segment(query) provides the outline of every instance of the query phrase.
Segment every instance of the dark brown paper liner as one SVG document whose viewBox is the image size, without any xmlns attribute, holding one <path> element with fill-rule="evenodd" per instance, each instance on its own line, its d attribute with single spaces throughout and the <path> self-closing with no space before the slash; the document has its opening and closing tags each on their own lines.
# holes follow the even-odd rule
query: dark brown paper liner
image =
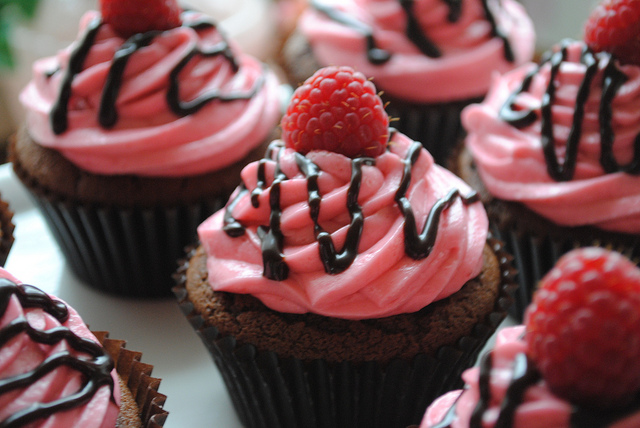
<svg viewBox="0 0 640 428">
<path fill-rule="evenodd" d="M 126 342 L 122 340 L 109 339 L 108 332 L 92 332 L 110 355 L 114 362 L 117 373 L 130 390 L 137 405 L 143 428 L 158 428 L 163 426 L 169 413 L 163 407 L 166 400 L 166 396 L 158 392 L 161 379 L 151 377 L 153 366 L 140 361 L 142 354 L 125 348 Z"/>
<path fill-rule="evenodd" d="M 461 111 L 470 104 L 482 101 L 483 97 L 445 103 L 423 104 L 411 103 L 391 98 L 383 94 L 382 99 L 388 102 L 386 110 L 391 120 L 389 124 L 411 138 L 420 142 L 431 154 L 436 162 L 441 165 L 446 165 L 455 148 L 465 133 L 460 120 Z"/>
<path fill-rule="evenodd" d="M 226 204 L 227 197 L 217 197 L 189 205 L 179 205 L 171 207 L 143 208 L 123 208 L 76 204 L 71 202 L 59 202 L 45 194 L 37 193 L 30 188 L 32 196 L 73 271 L 83 281 L 95 288 L 115 295 L 135 297 L 166 297 L 171 295 L 171 288 L 175 283 L 172 276 L 176 268 L 176 262 L 184 253 L 184 248 L 196 241 L 196 228 L 203 220 Z"/>
<path fill-rule="evenodd" d="M 183 312 L 211 354 L 223 378 L 237 413 L 246 428 L 308 427 L 381 428 L 405 427 L 413 423 L 419 423 L 428 405 L 443 393 L 462 386 L 461 372 L 474 363 L 481 348 L 505 317 L 511 302 L 510 294 L 515 286 L 513 279 L 515 272 L 511 265 L 512 258 L 502 250 L 502 244 L 491 238 L 490 243 L 499 260 L 502 276 L 501 290 L 492 313 L 487 315 L 485 323 L 476 325 L 471 335 L 460 339 L 456 346 L 443 346 L 433 356 L 421 354 L 408 361 L 397 359 L 385 364 L 372 361 L 357 364 L 348 362 L 331 363 L 324 360 L 305 361 L 295 358 L 283 358 L 271 351 L 260 352 L 252 345 L 238 346 L 234 337 L 221 335 L 215 327 L 206 325 L 204 319 L 196 313 L 188 297 L 185 287 L 187 260 L 183 262 L 176 275 L 177 286 L 173 289 Z"/>
<path fill-rule="evenodd" d="M 8 257 L 11 248 L 14 242 L 14 232 L 15 226 L 12 221 L 14 214 L 6 201 L 0 199 L 0 266 L 4 266 Z"/>
<path fill-rule="evenodd" d="M 514 303 L 508 313 L 518 322 L 522 321 L 526 308 L 531 302 L 533 294 L 539 282 L 544 276 L 555 264 L 561 256 L 576 248 L 590 246 L 597 246 L 620 252 L 635 262 L 640 261 L 640 236 L 616 234 L 608 234 L 603 231 L 593 231 L 594 233 L 585 233 L 583 237 L 578 237 L 575 229 L 569 228 L 564 228 L 567 232 L 565 236 L 557 232 L 563 228 L 556 227 L 553 233 L 545 233 L 543 228 L 532 229 L 518 221 L 509 224 L 500 226 L 495 223 L 492 225 L 494 236 L 504 241 L 506 250 L 513 255 L 515 265 L 518 271 L 516 280 L 519 285 L 514 292 Z M 594 228 L 583 228 L 580 230 L 588 230 Z"/>
</svg>

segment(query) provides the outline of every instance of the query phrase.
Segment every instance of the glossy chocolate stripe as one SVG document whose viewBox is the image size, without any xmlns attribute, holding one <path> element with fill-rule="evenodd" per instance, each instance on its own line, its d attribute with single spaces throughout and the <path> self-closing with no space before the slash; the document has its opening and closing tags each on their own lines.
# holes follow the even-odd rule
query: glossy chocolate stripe
<svg viewBox="0 0 640 428">
<path fill-rule="evenodd" d="M 431 252 L 436 241 L 438 229 L 442 212 L 452 205 L 459 198 L 466 205 L 478 202 L 479 198 L 476 192 L 472 192 L 467 196 L 461 195 L 459 189 L 451 189 L 446 196 L 438 200 L 431 209 L 420 232 L 418 231 L 416 223 L 415 216 L 410 203 L 406 196 L 411 180 L 411 171 L 420 154 L 422 147 L 421 143 L 415 141 L 410 148 L 407 156 L 404 162 L 404 167 L 403 176 L 397 192 L 395 198 L 399 208 L 404 217 L 404 231 L 405 251 L 408 256 L 414 259 L 421 259 L 427 257 Z"/>
</svg>

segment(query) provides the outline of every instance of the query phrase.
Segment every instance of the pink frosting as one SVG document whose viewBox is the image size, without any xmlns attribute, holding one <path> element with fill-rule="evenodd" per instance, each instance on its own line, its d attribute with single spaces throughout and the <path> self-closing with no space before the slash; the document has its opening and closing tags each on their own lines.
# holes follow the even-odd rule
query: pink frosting
<svg viewBox="0 0 640 428">
<path fill-rule="evenodd" d="M 498 332 L 495 346 L 492 351 L 492 368 L 490 376 L 490 388 L 492 399 L 483 417 L 483 428 L 493 428 L 496 421 L 508 387 L 513 375 L 514 356 L 526 352 L 526 343 L 521 339 L 525 326 L 503 328 Z M 573 409 L 571 404 L 551 393 L 543 380 L 527 389 L 523 403 L 517 407 L 514 420 L 513 428 L 571 428 L 570 420 Z M 468 428 L 471 415 L 479 399 L 480 393 L 478 388 L 479 368 L 475 367 L 465 371 L 462 377 L 466 383 L 465 390 L 451 392 L 439 398 L 428 408 L 420 428 L 428 428 L 436 426 L 455 402 L 455 418 L 451 424 L 451 428 Z M 640 426 L 640 411 L 613 423 L 609 428 L 631 428 Z"/>
<path fill-rule="evenodd" d="M 487 93 L 493 72 L 503 72 L 532 59 L 534 51 L 535 37 L 533 25 L 523 7 L 513 0 L 503 0 L 499 9 L 494 11 L 498 27 L 507 38 L 515 55 L 515 62 L 506 60 L 503 39 L 493 36 L 491 24 L 487 21 L 481 0 L 463 0 L 460 19 L 454 23 L 447 21 L 449 9 L 444 0 L 418 0 L 414 2 L 416 15 L 426 34 L 441 51 L 442 55 L 435 59 L 422 53 L 406 35 L 407 18 L 400 1 L 394 0 L 322 0 L 321 3 L 335 7 L 372 28 L 377 47 L 384 49 L 391 53 L 391 59 L 384 64 L 376 65 L 368 61 L 365 36 L 356 30 L 334 21 L 310 7 L 301 17 L 299 28 L 311 43 L 314 55 L 322 65 L 349 65 L 366 75 L 374 78 L 376 86 L 394 97 L 416 102 L 447 102 L 482 96 Z"/>
<path fill-rule="evenodd" d="M 195 113 L 180 117 L 169 108 L 166 98 L 171 70 L 196 46 L 202 49 L 210 48 L 223 40 L 219 32 L 214 27 L 197 31 L 187 26 L 171 29 L 154 38 L 151 44 L 134 53 L 127 64 L 116 104 L 119 119 L 112 128 L 105 129 L 98 121 L 102 92 L 115 52 L 126 42 L 105 23 L 100 29 L 80 72 L 74 79 L 69 107 L 69 128 L 57 136 L 51 128 L 49 116 L 58 95 L 74 44 L 57 55 L 34 62 L 32 80 L 20 95 L 27 110 L 27 126 L 32 137 L 43 146 L 58 150 L 80 168 L 100 174 L 133 174 L 147 176 L 183 176 L 204 173 L 225 167 L 239 160 L 265 140 L 276 126 L 280 116 L 279 83 L 274 74 L 266 69 L 261 62 L 231 47 L 239 68 L 235 71 L 230 60 L 221 55 L 210 57 L 196 56 L 179 75 L 180 99 L 186 101 L 215 90 L 225 95 L 238 92 L 249 94 L 254 87 L 259 88 L 251 98 L 227 102 L 213 101 Z M 80 22 L 81 37 L 90 23 L 100 15 L 96 12 L 88 12 Z M 204 16 L 191 12 L 182 14 L 185 22 L 194 22 Z M 47 74 L 60 68 L 52 77 Z"/>
<path fill-rule="evenodd" d="M 248 194 L 244 195 L 232 211 L 233 216 L 247 229 L 241 237 L 230 237 L 222 230 L 224 210 L 217 212 L 198 228 L 199 237 L 208 255 L 207 265 L 210 285 L 217 291 L 252 294 L 274 310 L 293 313 L 311 312 L 327 316 L 351 319 L 375 318 L 416 311 L 459 290 L 465 282 L 478 275 L 482 266 L 482 252 L 486 241 L 488 222 L 482 203 L 464 204 L 459 197 L 442 213 L 433 250 L 428 257 L 416 260 L 405 254 L 403 225 L 404 219 L 394 198 L 403 174 L 403 161 L 413 141 L 399 133 L 395 133 L 386 152 L 375 159 L 375 166 L 362 166 L 362 182 L 358 200 L 364 216 L 363 233 L 354 262 L 340 274 L 327 274 L 323 267 L 309 209 L 307 183 L 296 163 L 294 150 L 282 149 L 279 166 L 288 179 L 281 183 L 281 226 L 284 236 L 284 258 L 290 269 L 288 278 L 281 281 L 267 279 L 263 274 L 263 262 L 258 227 L 269 225 L 269 198 L 276 162 L 266 161 L 267 186 L 259 198 L 259 207 L 253 207 Z M 319 184 L 321 199 L 319 221 L 323 228 L 330 232 L 338 250 L 342 248 L 350 219 L 346 204 L 346 196 L 350 184 L 352 160 L 340 154 L 323 151 L 311 151 L 305 156 L 320 167 Z M 423 225 L 434 203 L 453 189 L 459 189 L 464 197 L 472 192 L 465 183 L 448 171 L 436 165 L 428 152 L 421 148 L 412 172 L 408 195 L 418 225 Z M 256 188 L 259 162 L 246 166 L 242 173 L 244 185 L 250 191 Z"/>
<path fill-rule="evenodd" d="M 78 391 L 84 383 L 84 376 L 78 371 L 65 366 L 61 366 L 54 369 L 29 386 L 0 395 L 0 420 L 4 420 L 11 415 L 36 403 L 46 403 L 70 396 Z M 73 428 L 111 428 L 115 426 L 119 410 L 120 395 L 117 375 L 114 368 L 112 375 L 115 384 L 114 395 L 116 402 L 112 400 L 110 386 L 102 386 L 86 404 L 53 415 L 45 419 L 40 419 L 27 426 L 35 428 L 52 428 L 56 427 Z M 64 340 L 54 345 L 46 345 L 34 342 L 25 333 L 21 333 L 6 343 L 0 350 L 0 378 L 4 379 L 26 373 L 42 364 L 45 359 L 57 353 L 67 352 L 74 356 L 83 356 Z M 32 327 L 42 331 L 61 327 L 66 327 L 78 336 L 97 342 L 96 338 L 88 329 L 76 311 L 67 305 L 69 316 L 68 320 L 62 324 L 55 318 L 39 308 L 23 308 L 16 296 L 12 296 L 6 310 L 0 319 L 0 328 L 4 328 L 13 321 L 19 318 L 26 318 Z M 16 283 L 20 282 L 0 267 L 0 277 L 8 279 Z"/>
<path fill-rule="evenodd" d="M 606 173 L 600 163 L 600 129 L 598 111 L 602 93 L 602 82 L 606 61 L 601 60 L 591 86 L 591 91 L 586 103 L 575 176 L 570 181 L 556 182 L 548 173 L 542 149 L 540 107 L 550 79 L 550 65 L 546 62 L 533 78 L 530 90 L 516 97 L 516 105 L 531 108 L 537 113 L 537 121 L 519 130 L 500 118 L 499 111 L 511 93 L 516 91 L 527 73 L 535 71 L 535 65 L 529 64 L 495 79 L 491 90 L 482 104 L 470 106 L 463 111 L 463 124 L 469 133 L 465 143 L 471 151 L 486 188 L 499 199 L 521 202 L 534 211 L 558 224 L 570 226 L 591 225 L 602 229 L 630 233 L 640 233 L 640 176 L 622 172 Z M 566 60 L 561 63 L 556 80 L 556 100 L 552 106 L 553 127 L 557 154 L 562 161 L 575 112 L 577 91 L 584 79 L 586 66 L 579 62 L 583 45 L 580 41 L 568 45 Z M 627 164 L 633 156 L 634 139 L 640 134 L 640 67 L 629 65 L 619 67 L 628 78 L 612 101 L 615 158 L 621 164 Z"/>
</svg>

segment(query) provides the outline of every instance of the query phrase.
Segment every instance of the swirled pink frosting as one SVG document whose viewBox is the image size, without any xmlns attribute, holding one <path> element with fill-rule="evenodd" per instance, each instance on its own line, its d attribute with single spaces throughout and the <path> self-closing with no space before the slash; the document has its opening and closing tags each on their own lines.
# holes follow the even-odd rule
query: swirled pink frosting
<svg viewBox="0 0 640 428">
<path fill-rule="evenodd" d="M 513 377 L 514 360 L 516 355 L 526 352 L 526 344 L 522 338 L 525 326 L 506 327 L 498 332 L 495 345 L 492 351 L 492 369 L 490 373 L 490 391 L 492 399 L 482 419 L 482 428 L 493 428 L 500 413 L 500 407 L 504 401 L 507 389 Z M 574 407 L 568 402 L 552 394 L 543 380 L 526 389 L 523 402 L 517 407 L 512 428 L 572 428 L 570 420 Z M 479 368 L 475 367 L 465 371 L 462 376 L 466 384 L 464 390 L 452 391 L 439 398 L 428 408 L 420 428 L 430 428 L 438 425 L 451 407 L 455 405 L 455 417 L 451 423 L 451 428 L 468 428 L 471 415 L 477 404 L 480 396 L 478 384 Z M 611 428 L 631 428 L 640 426 L 640 412 L 636 412 L 607 426 Z"/>
<path fill-rule="evenodd" d="M 502 120 L 498 113 L 511 93 L 516 91 L 527 74 L 535 70 L 535 65 L 530 64 L 496 78 L 490 91 L 483 103 L 467 107 L 462 114 L 463 125 L 469 133 L 465 143 L 472 154 L 483 181 L 489 191 L 498 198 L 522 203 L 532 210 L 560 225 L 573 226 L 590 225 L 606 230 L 630 233 L 640 233 L 640 176 L 622 172 L 606 173 L 600 163 L 601 146 L 599 113 L 605 62 L 600 60 L 585 107 L 584 119 L 581 124 L 582 133 L 579 142 L 575 176 L 569 181 L 555 181 L 548 172 L 542 147 L 540 110 L 550 80 L 551 66 L 546 62 L 533 77 L 530 89 L 516 97 L 516 105 L 532 109 L 537 113 L 537 121 L 523 128 L 519 129 Z M 567 59 L 561 62 L 555 82 L 556 91 L 552 111 L 552 118 L 556 153 L 562 164 L 566 151 L 566 145 L 576 110 L 576 98 L 579 88 L 585 77 L 586 66 L 579 61 L 584 46 L 582 42 L 572 42 L 567 48 Z M 612 125 L 615 138 L 613 145 L 614 156 L 620 164 L 626 164 L 633 158 L 634 140 L 640 133 L 640 66 L 626 65 L 619 68 L 628 77 L 612 101 Z"/>
<path fill-rule="evenodd" d="M 376 158 L 374 166 L 362 166 L 362 180 L 358 201 L 364 216 L 364 226 L 356 257 L 351 265 L 341 273 L 331 275 L 325 272 L 320 256 L 309 208 L 307 182 L 296 163 L 295 152 L 290 149 L 281 149 L 278 166 L 288 179 L 281 183 L 281 227 L 284 237 L 284 258 L 290 269 L 288 278 L 281 281 L 267 279 L 264 275 L 259 227 L 269 225 L 271 211 L 269 201 L 276 161 L 266 161 L 267 186 L 259 198 L 259 207 L 252 206 L 249 194 L 242 197 L 232 211 L 233 217 L 247 229 L 241 237 L 230 237 L 223 230 L 224 210 L 217 212 L 198 228 L 199 238 L 208 255 L 207 264 L 209 281 L 214 290 L 253 295 L 271 308 L 280 312 L 299 313 L 311 312 L 327 316 L 350 319 L 374 318 L 418 311 L 432 302 L 446 297 L 459 290 L 465 282 L 478 275 L 482 266 L 482 252 L 487 238 L 488 222 L 482 203 L 465 204 L 458 198 L 442 213 L 433 250 L 426 258 L 415 260 L 407 256 L 404 246 L 403 217 L 394 198 L 403 175 L 403 161 L 413 141 L 399 133 L 395 133 L 386 152 Z M 330 233 L 338 249 L 342 248 L 350 220 L 347 204 L 347 193 L 350 185 L 352 160 L 340 154 L 324 151 L 311 151 L 305 156 L 321 168 L 318 180 L 321 197 L 319 224 Z M 434 163 L 429 153 L 421 147 L 419 156 L 412 170 L 407 196 L 413 208 L 417 225 L 423 225 L 433 205 L 453 189 L 459 189 L 464 196 L 472 192 L 461 179 Z M 242 173 L 243 183 L 250 192 L 257 187 L 259 162 L 246 166 Z"/>
<path fill-rule="evenodd" d="M 429 39 L 441 50 L 442 55 L 435 59 L 422 53 L 406 35 L 407 18 L 400 1 L 394 0 L 322 0 L 321 3 L 337 8 L 373 29 L 373 35 L 378 47 L 391 53 L 391 59 L 387 63 L 376 65 L 368 61 L 365 37 L 355 29 L 332 20 L 325 15 L 310 8 L 301 17 L 299 28 L 311 44 L 314 56 L 323 65 L 348 65 L 375 79 L 375 85 L 394 97 L 415 102 L 449 102 L 482 96 L 487 93 L 493 72 L 504 72 L 532 59 L 534 53 L 535 35 L 533 25 L 523 7 L 513 0 L 503 0 L 495 11 L 496 23 L 508 40 L 515 55 L 515 62 L 506 60 L 503 40 L 492 35 L 492 27 L 486 17 L 481 0 L 463 0 L 460 20 L 451 23 L 447 18 L 449 10 L 445 0 L 418 0 L 414 2 L 417 18 Z"/>
<path fill-rule="evenodd" d="M 171 111 L 166 100 L 170 73 L 195 46 L 207 50 L 224 40 L 215 28 L 196 30 L 186 25 L 160 33 L 150 44 L 134 53 L 127 64 L 116 104 L 119 119 L 113 127 L 106 129 L 98 121 L 101 95 L 114 55 L 125 41 L 105 23 L 100 29 L 80 72 L 73 81 L 68 117 L 69 128 L 57 136 L 52 129 L 49 116 L 59 93 L 72 50 L 79 41 L 55 56 L 36 61 L 33 67 L 34 77 L 21 94 L 21 100 L 27 110 L 27 126 L 32 138 L 42 145 L 59 151 L 80 168 L 99 174 L 132 174 L 144 176 L 188 176 L 216 170 L 236 162 L 264 141 L 276 127 L 280 116 L 279 83 L 274 74 L 266 69 L 262 63 L 230 46 L 239 67 L 236 73 L 230 60 L 223 55 L 194 57 L 178 76 L 181 100 L 188 101 L 215 90 L 222 94 L 250 92 L 255 86 L 259 88 L 252 97 L 228 102 L 212 101 L 195 113 L 180 116 Z M 84 34 L 90 22 L 99 18 L 98 12 L 87 12 L 80 23 L 80 37 Z M 194 22 L 204 16 L 194 12 L 184 12 L 183 22 Z M 263 84 L 255 84 L 264 78 Z"/>
<path fill-rule="evenodd" d="M 73 370 L 67 366 L 59 366 L 26 387 L 13 390 L 0 395 L 0 420 L 4 421 L 8 416 L 39 403 L 48 403 L 68 397 L 79 391 L 84 383 L 84 375 L 77 370 Z M 115 388 L 113 392 L 116 402 L 113 401 L 110 387 L 106 385 L 101 387 L 88 402 L 78 407 L 55 413 L 45 419 L 38 419 L 27 426 L 35 428 L 113 428 L 116 424 L 119 408 L 120 395 L 117 375 L 114 368 L 112 372 Z M 72 348 L 65 339 L 51 346 L 32 341 L 25 333 L 21 333 L 0 347 L 0 379 L 5 379 L 26 373 L 38 367 L 48 358 L 58 353 L 69 353 L 73 356 L 83 358 L 87 356 Z M 76 311 L 67 305 L 69 317 L 63 324 L 40 308 L 23 307 L 15 295 L 10 298 L 8 306 L 0 319 L 0 328 L 4 328 L 13 321 L 20 318 L 25 318 L 33 328 L 43 331 L 62 327 L 67 328 L 80 337 L 98 342 L 94 335 L 90 332 Z M 5 270 L 0 267 L 0 278 L 5 278 L 15 283 L 21 283 Z"/>
</svg>

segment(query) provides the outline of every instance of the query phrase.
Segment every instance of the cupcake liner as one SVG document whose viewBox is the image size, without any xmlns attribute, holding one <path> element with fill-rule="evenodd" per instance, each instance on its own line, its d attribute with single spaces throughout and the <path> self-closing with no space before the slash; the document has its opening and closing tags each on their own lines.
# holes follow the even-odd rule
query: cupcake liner
<svg viewBox="0 0 640 428">
<path fill-rule="evenodd" d="M 318 360 L 307 361 L 291 357 L 282 357 L 271 351 L 259 351 L 251 344 L 238 344 L 235 337 L 220 334 L 216 328 L 205 324 L 205 320 L 196 313 L 185 288 L 187 261 L 183 261 L 176 275 L 177 284 L 174 291 L 184 314 L 211 354 L 223 378 L 237 413 L 244 426 L 248 428 L 264 427 L 273 428 L 281 427 L 382 428 L 404 427 L 420 422 L 427 406 L 442 393 L 462 386 L 461 373 L 474 363 L 480 350 L 502 321 L 511 302 L 509 295 L 514 287 L 512 260 L 502 249 L 502 244 L 491 238 L 491 244 L 498 257 L 502 274 L 501 290 L 492 313 L 487 316 L 484 323 L 476 325 L 471 334 L 460 339 L 455 346 L 443 346 L 433 355 L 418 354 L 411 361 L 396 359 L 384 364 L 376 361 L 368 361 L 359 363 Z"/>
<path fill-rule="evenodd" d="M 561 256 L 576 248 L 588 246 L 599 246 L 620 252 L 637 263 L 640 258 L 640 236 L 613 234 L 585 232 L 583 237 L 576 237 L 577 232 L 570 233 L 568 227 L 566 235 L 545 233 L 541 228 L 535 231 L 527 228 L 520 222 L 501 226 L 492 223 L 493 235 L 505 242 L 505 248 L 514 258 L 514 262 L 518 272 L 516 279 L 519 286 L 513 293 L 514 303 L 508 313 L 518 322 L 522 321 L 526 308 L 531 302 L 533 294 L 539 282 L 554 265 Z"/>
<path fill-rule="evenodd" d="M 10 251 L 15 239 L 13 234 L 14 232 L 15 226 L 12 221 L 14 212 L 9 207 L 8 203 L 0 199 L 0 266 L 4 266 L 8 257 Z"/>
<path fill-rule="evenodd" d="M 411 103 L 391 98 L 382 93 L 383 100 L 388 103 L 386 110 L 392 120 L 391 125 L 414 140 L 420 141 L 431 154 L 437 163 L 445 166 L 454 149 L 465 134 L 460 117 L 461 112 L 467 105 L 482 101 L 482 97 L 446 103 L 422 104 Z"/>
<path fill-rule="evenodd" d="M 176 267 L 176 262 L 184 253 L 184 248 L 196 241 L 196 228 L 203 220 L 226 204 L 227 197 L 212 198 L 194 204 L 165 207 L 130 209 L 79 204 L 54 200 L 46 195 L 31 192 L 35 201 L 74 273 L 83 281 L 96 289 L 116 295 L 134 297 L 165 297 L 171 295 L 171 288 L 175 283 L 172 277 Z"/>
<path fill-rule="evenodd" d="M 120 377 L 130 390 L 137 405 L 143 428 L 158 428 L 163 426 L 169 413 L 163 407 L 166 400 L 166 396 L 158 392 L 161 379 L 151 377 L 153 366 L 140 361 L 142 353 L 129 350 L 125 348 L 126 342 L 122 340 L 109 339 L 108 332 L 99 331 L 93 333 L 112 358 L 117 372 Z"/>
</svg>

